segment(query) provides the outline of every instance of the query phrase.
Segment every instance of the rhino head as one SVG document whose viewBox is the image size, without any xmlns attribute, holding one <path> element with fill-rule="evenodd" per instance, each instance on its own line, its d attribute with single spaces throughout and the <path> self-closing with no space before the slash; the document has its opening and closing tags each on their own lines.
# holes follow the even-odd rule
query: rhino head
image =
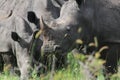
<svg viewBox="0 0 120 80">
<path fill-rule="evenodd" d="M 43 51 L 45 53 L 62 53 L 67 51 L 68 50 L 68 46 L 69 48 L 71 44 L 72 45 L 72 44 L 74 40 L 72 38 L 72 33 L 71 26 L 67 25 L 69 26 L 64 26 L 57 24 L 57 27 L 52 24 L 52 27 L 51 27 L 46 24 L 45 23 L 42 18 L 40 21 L 41 32 L 42 30 L 41 36 L 43 43 L 42 48 L 41 46 L 41 51 Z M 70 44 L 68 43 L 72 43 Z"/>
<path fill-rule="evenodd" d="M 40 34 L 41 39 L 43 42 L 42 47 L 41 45 L 41 49 L 42 53 L 65 53 L 69 51 L 75 47 L 76 43 L 75 43 L 78 38 L 80 32 L 79 21 L 78 22 L 79 18 L 79 14 L 80 10 L 79 5 L 84 1 L 82 0 L 68 0 L 70 1 L 66 1 L 66 3 L 62 6 L 60 14 L 60 17 L 51 21 L 50 23 L 46 23 L 46 21 L 44 21 L 42 17 L 39 19 L 36 17 L 35 13 L 31 12 L 33 13 L 30 15 L 34 15 L 28 19 L 30 19 L 29 21 L 35 24 L 39 24 L 40 28 L 41 36 Z"/>
<path fill-rule="evenodd" d="M 73 49 L 76 45 L 76 38 L 77 40 L 80 32 L 80 29 L 78 21 L 79 17 L 78 18 L 80 10 L 79 7 L 79 5 L 80 4 L 83 2 L 81 0 L 81 3 L 78 0 L 74 0 L 74 1 L 70 0 L 64 4 L 61 9 L 60 16 L 59 18 L 52 21 L 51 22 L 50 24 L 46 24 L 44 20 L 41 17 L 40 21 L 40 25 L 42 33 L 41 34 L 42 39 L 43 43 L 42 48 L 41 46 L 41 51 L 44 53 L 63 53 L 60 55 L 64 55 L 67 51 L 68 52 Z M 76 1 L 77 1 L 80 3 L 79 4 L 78 3 Z"/>
</svg>

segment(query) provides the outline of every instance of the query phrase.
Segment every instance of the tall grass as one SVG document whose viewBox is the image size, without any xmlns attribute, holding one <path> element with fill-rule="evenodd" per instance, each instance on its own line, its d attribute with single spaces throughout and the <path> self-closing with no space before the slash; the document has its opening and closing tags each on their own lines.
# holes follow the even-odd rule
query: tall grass
<svg viewBox="0 0 120 80">
<path fill-rule="evenodd" d="M 104 47 L 103 47 L 99 50 L 94 52 L 95 55 L 94 56 L 92 55 L 84 55 L 81 53 L 79 53 L 76 51 L 68 53 L 67 57 L 67 61 L 68 65 L 66 68 L 63 68 L 59 70 L 54 70 L 52 67 L 51 71 L 49 71 L 46 73 L 40 74 L 39 78 L 36 73 L 36 71 L 33 71 L 32 74 L 32 78 L 29 79 L 32 80 L 105 80 L 105 78 L 103 74 L 104 70 L 104 66 L 102 65 L 106 62 L 104 60 L 100 59 L 99 60 L 100 54 L 103 50 L 107 48 L 105 45 Z M 19 80 L 19 77 L 16 75 L 11 75 L 9 71 L 5 68 L 4 72 L 0 74 L 0 80 Z M 120 80 L 120 60 L 118 63 L 118 73 L 113 75 L 109 76 L 111 80 Z M 93 45 L 97 47 L 98 44 L 95 41 L 95 44 L 90 44 Z"/>
<path fill-rule="evenodd" d="M 67 60 L 68 65 L 67 67 L 60 70 L 55 70 L 53 76 L 52 74 L 52 79 L 50 79 L 51 77 L 51 71 L 50 71 L 46 74 L 41 74 L 39 78 L 36 74 L 37 73 L 33 71 L 32 76 L 33 77 L 29 80 L 105 80 L 105 78 L 103 74 L 103 68 L 104 70 L 103 63 L 106 62 L 100 59 L 99 60 L 97 56 L 95 57 L 91 55 L 87 56 L 89 55 L 77 54 L 79 53 L 72 53 L 72 52 L 68 54 L 68 62 Z M 19 80 L 19 77 L 15 75 L 10 75 L 10 74 L 7 70 L 5 71 L 1 74 L 0 75 L 0 80 Z M 120 72 L 111 76 L 111 80 L 120 80 Z M 119 65 L 119 72 L 120 71 L 120 66 Z"/>
</svg>

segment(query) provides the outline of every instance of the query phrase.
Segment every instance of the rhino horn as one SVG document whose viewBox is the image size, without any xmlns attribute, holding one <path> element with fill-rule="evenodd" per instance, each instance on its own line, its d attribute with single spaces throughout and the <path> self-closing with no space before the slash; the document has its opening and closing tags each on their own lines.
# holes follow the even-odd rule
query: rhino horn
<svg viewBox="0 0 120 80">
<path fill-rule="evenodd" d="M 44 30 L 48 28 L 47 24 L 45 23 L 42 16 L 40 18 L 40 26 L 41 30 Z"/>
<path fill-rule="evenodd" d="M 40 37 L 38 36 L 40 36 L 42 32 L 44 32 L 47 27 L 48 27 L 45 23 L 41 15 L 40 20 L 40 30 L 36 33 L 35 37 L 36 39 Z"/>
<path fill-rule="evenodd" d="M 2 20 L 10 17 L 11 16 L 12 16 L 13 11 L 11 9 L 7 15 L 0 16 L 0 20 Z"/>
</svg>

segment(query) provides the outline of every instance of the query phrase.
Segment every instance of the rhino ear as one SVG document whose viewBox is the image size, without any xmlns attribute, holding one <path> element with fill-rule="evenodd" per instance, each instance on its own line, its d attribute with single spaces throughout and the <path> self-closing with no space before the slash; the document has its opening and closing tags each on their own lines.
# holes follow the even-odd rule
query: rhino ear
<svg viewBox="0 0 120 80">
<path fill-rule="evenodd" d="M 84 0 L 76 0 L 77 4 L 80 6 Z"/>
<path fill-rule="evenodd" d="M 19 35 L 15 32 L 12 32 L 11 34 L 11 38 L 15 41 L 19 41 L 20 39 Z"/>
<path fill-rule="evenodd" d="M 31 23 L 35 23 L 33 24 L 37 25 L 39 19 L 37 18 L 35 13 L 33 11 L 29 11 L 27 17 L 29 22 L 30 21 Z"/>
</svg>

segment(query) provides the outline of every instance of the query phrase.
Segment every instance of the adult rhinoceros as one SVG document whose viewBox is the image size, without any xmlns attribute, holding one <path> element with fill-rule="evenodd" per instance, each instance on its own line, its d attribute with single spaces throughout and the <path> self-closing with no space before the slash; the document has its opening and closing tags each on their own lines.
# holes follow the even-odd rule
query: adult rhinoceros
<svg viewBox="0 0 120 80">
<path fill-rule="evenodd" d="M 41 50 L 45 53 L 51 53 L 55 52 L 56 54 L 61 55 L 64 59 L 64 54 L 65 56 L 67 52 L 72 50 L 76 45 L 76 39 L 80 39 L 84 41 L 84 44 L 87 44 L 92 41 L 95 36 L 97 37 L 99 45 L 99 48 L 105 45 L 109 47 L 106 51 L 103 51 L 106 53 L 101 53 L 101 57 L 105 59 L 106 59 L 106 64 L 105 64 L 107 72 L 109 72 L 113 73 L 117 71 L 117 63 L 119 59 L 120 55 L 120 13 L 120 4 L 119 0 L 77 0 L 68 0 L 62 7 L 60 13 L 60 17 L 52 21 L 51 20 L 51 24 L 46 24 L 42 18 L 40 22 L 41 25 L 42 35 L 43 44 L 41 48 Z M 58 61 L 60 61 L 59 59 Z"/>
</svg>

